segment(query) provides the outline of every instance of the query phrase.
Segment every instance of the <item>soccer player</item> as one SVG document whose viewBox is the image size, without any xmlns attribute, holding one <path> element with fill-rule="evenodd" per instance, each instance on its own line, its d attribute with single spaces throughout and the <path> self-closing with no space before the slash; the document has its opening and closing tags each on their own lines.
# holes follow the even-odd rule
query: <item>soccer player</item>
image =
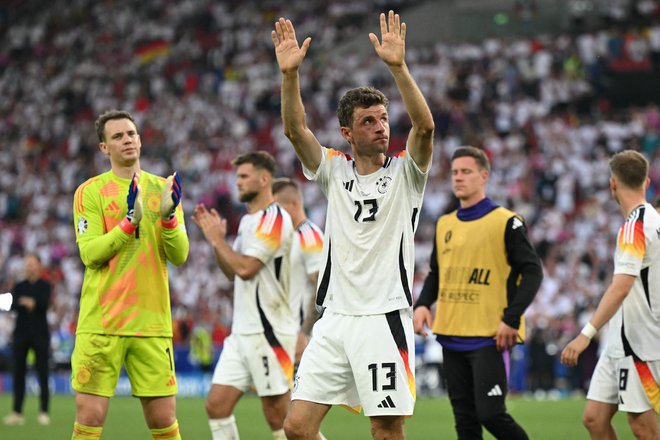
<svg viewBox="0 0 660 440">
<path fill-rule="evenodd" d="M 12 290 L 13 301 L 11 309 L 16 311 L 16 319 L 12 342 L 13 363 L 13 411 L 2 420 L 6 425 L 24 425 L 23 406 L 25 394 L 28 350 L 33 349 L 35 356 L 35 363 L 40 389 L 40 409 L 37 420 L 40 425 L 47 425 L 51 422 L 48 414 L 49 406 L 49 394 L 48 363 L 50 344 L 50 332 L 47 319 L 47 311 L 50 304 L 52 288 L 49 282 L 42 277 L 42 264 L 38 255 L 30 253 L 24 257 L 25 271 L 25 279 L 15 285 Z"/>
<path fill-rule="evenodd" d="M 414 319 L 415 331 L 426 337 L 425 325 L 432 329 L 443 348 L 443 365 L 458 438 L 462 440 L 482 438 L 483 426 L 497 439 L 516 440 L 529 438 L 524 430 L 507 412 L 505 402 L 507 392 L 509 351 L 515 344 L 524 340 L 524 319 L 522 315 L 533 299 L 542 281 L 541 262 L 527 236 L 524 222 L 517 214 L 497 205 L 484 194 L 490 171 L 490 162 L 483 150 L 468 146 L 456 148 L 451 161 L 452 189 L 459 202 L 459 208 L 439 218 L 430 263 L 430 270 L 415 306 Z M 437 306 L 434 320 L 430 309 L 437 300 Z"/>
<path fill-rule="evenodd" d="M 290 281 L 292 300 L 294 304 L 294 310 L 299 310 L 302 326 L 298 338 L 296 348 L 295 365 L 299 364 L 302 353 L 308 342 L 312 326 L 318 317 L 318 313 L 315 306 L 315 295 L 319 269 L 321 265 L 321 256 L 323 241 L 323 231 L 306 216 L 301 190 L 296 182 L 289 178 L 279 178 L 274 180 L 272 188 L 275 201 L 289 213 L 292 219 L 295 230 L 291 253 L 291 269 Z"/>
<path fill-rule="evenodd" d="M 231 335 L 225 340 L 223 349 L 213 375 L 211 389 L 207 398 L 206 407 L 213 440 L 237 440 L 238 433 L 233 410 L 245 391 L 254 386 L 261 399 L 265 417 L 275 440 L 285 439 L 283 425 L 290 398 L 296 341 L 300 325 L 298 316 L 292 307 L 289 286 L 291 244 L 293 237 L 293 225 L 289 214 L 274 201 L 271 186 L 276 163 L 271 155 L 262 150 L 239 155 L 232 163 L 236 170 L 236 180 L 240 201 L 247 204 L 247 213 L 241 219 L 237 236 L 232 247 L 226 242 L 227 224 L 214 209 L 208 210 L 202 203 L 196 207 L 193 218 L 212 247 L 219 267 L 230 280 L 234 279 L 233 313 Z"/>
<path fill-rule="evenodd" d="M 593 316 L 578 335 L 561 352 L 561 362 L 569 366 L 575 366 L 579 356 L 588 346 L 592 338 L 602 326 L 609 322 L 606 348 L 600 357 L 589 386 L 583 421 L 592 439 L 612 440 L 617 438 L 611 420 L 617 409 L 626 412 L 631 429 L 638 439 L 660 439 L 657 415 L 660 409 L 660 318 L 657 307 L 660 302 L 660 215 L 646 199 L 646 191 L 649 185 L 649 163 L 643 155 L 635 151 L 627 150 L 615 154 L 610 161 L 610 188 L 612 196 L 619 205 L 625 221 L 619 230 L 614 258 L 614 274 L 610 285 L 605 292 Z"/>
<path fill-rule="evenodd" d="M 131 382 L 132 394 L 140 399 L 146 422 L 154 439 L 181 439 L 176 414 L 177 385 L 173 361 L 172 330 L 167 263 L 181 265 L 187 260 L 189 245 L 180 201 L 182 184 L 176 172 L 166 179 L 140 170 L 141 139 L 132 115 L 125 111 L 111 110 L 99 116 L 95 123 L 100 149 L 110 160 L 110 170 L 86 181 L 76 189 L 73 210 L 78 248 L 85 267 L 75 345 L 72 357 L 72 385 L 76 393 L 76 413 L 72 440 L 98 439 L 101 435 L 109 404 L 109 399 L 113 394 L 123 365 Z"/>
<path fill-rule="evenodd" d="M 328 200 L 323 257 L 316 302 L 326 310 L 314 326 L 313 335 L 303 354 L 295 381 L 291 406 L 284 425 L 288 439 L 318 439 L 321 422 L 333 404 L 364 411 L 370 419 L 372 436 L 376 439 L 403 439 L 403 419 L 413 413 L 415 393 L 411 287 L 414 270 L 414 235 L 432 156 L 434 124 L 431 113 L 405 62 L 405 44 L 406 26 L 392 10 L 388 15 L 380 14 L 381 42 L 375 34 L 368 34 L 377 54 L 392 74 L 412 123 L 405 150 L 391 158 L 387 156 L 390 138 L 388 100 L 382 92 L 371 87 L 361 87 L 349 90 L 340 100 L 337 112 L 342 136 L 350 144 L 351 155 L 322 146 L 307 125 L 300 90 L 299 68 L 311 43 L 307 37 L 299 47 L 291 20 L 279 19 L 272 34 L 277 60 L 282 76 L 282 115 L 285 134 L 291 141 L 307 178 L 318 183 Z"/>
</svg>

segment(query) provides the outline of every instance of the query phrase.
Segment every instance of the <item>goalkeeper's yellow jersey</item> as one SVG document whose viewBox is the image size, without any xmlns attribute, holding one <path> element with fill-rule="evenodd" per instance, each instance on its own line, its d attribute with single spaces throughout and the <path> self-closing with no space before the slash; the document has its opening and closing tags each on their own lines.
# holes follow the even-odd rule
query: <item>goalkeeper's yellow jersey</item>
<svg viewBox="0 0 660 440">
<path fill-rule="evenodd" d="M 136 233 L 132 232 L 130 223 L 126 221 L 128 188 L 131 180 L 118 177 L 111 170 L 90 179 L 78 187 L 74 195 L 73 210 L 77 242 L 82 260 L 86 267 L 81 295 L 77 334 L 86 333 L 131 336 L 149 336 L 172 337 L 172 326 L 168 279 L 167 260 L 176 265 L 183 264 L 188 256 L 189 245 L 181 205 L 177 207 L 175 219 L 163 224 L 160 217 L 160 201 L 165 179 L 141 170 L 139 179 L 143 204 L 143 215 Z"/>
</svg>

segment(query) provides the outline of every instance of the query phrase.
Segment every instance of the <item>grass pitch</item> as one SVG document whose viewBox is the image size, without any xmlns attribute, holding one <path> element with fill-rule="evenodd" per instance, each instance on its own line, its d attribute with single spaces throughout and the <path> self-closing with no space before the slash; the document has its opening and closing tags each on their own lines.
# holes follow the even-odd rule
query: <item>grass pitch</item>
<svg viewBox="0 0 660 440">
<path fill-rule="evenodd" d="M 585 399 L 568 399 L 556 401 L 536 401 L 513 397 L 507 400 L 510 412 L 525 429 L 532 440 L 588 439 L 587 431 L 581 426 L 581 416 Z M 70 439 L 75 411 L 74 398 L 67 396 L 54 396 L 51 401 L 51 425 L 46 428 L 35 423 L 38 405 L 36 396 L 27 396 L 25 406 L 26 424 L 22 426 L 5 426 L 0 423 L 0 440 Z M 453 418 L 447 398 L 420 398 L 417 402 L 414 416 L 405 422 L 406 438 L 410 440 L 443 439 L 456 439 L 453 428 Z M 143 419 L 141 407 L 137 399 L 125 397 L 116 397 L 111 400 L 109 412 L 102 438 L 106 440 L 152 439 Z M 370 436 L 368 419 L 361 415 L 355 415 L 335 406 L 329 413 L 322 426 L 323 434 L 331 440 L 369 440 Z M 204 408 L 204 400 L 200 398 L 178 398 L 177 403 L 177 413 L 183 440 L 202 440 L 211 439 Z M 246 395 L 239 403 L 235 413 L 242 440 L 268 440 L 272 439 L 263 416 L 259 399 L 252 395 Z M 616 414 L 615 425 L 620 440 L 633 439 L 624 414 Z M 11 407 L 11 395 L 0 393 L 0 416 L 8 413 Z M 494 439 L 487 432 L 483 439 Z"/>
</svg>

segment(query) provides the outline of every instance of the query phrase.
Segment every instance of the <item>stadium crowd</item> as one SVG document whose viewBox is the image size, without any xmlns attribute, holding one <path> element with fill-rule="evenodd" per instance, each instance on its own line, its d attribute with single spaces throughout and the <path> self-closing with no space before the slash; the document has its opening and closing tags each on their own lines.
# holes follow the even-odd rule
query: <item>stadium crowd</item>
<svg viewBox="0 0 660 440">
<path fill-rule="evenodd" d="M 127 109 L 136 116 L 142 140 L 142 168 L 160 176 L 175 168 L 181 174 L 190 246 L 189 263 L 171 270 L 171 290 L 176 344 L 189 344 L 193 335 L 205 330 L 218 348 L 228 332 L 232 312 L 231 284 L 217 268 L 209 247 L 189 217 L 198 202 L 215 207 L 228 221 L 234 235 L 243 207 L 237 203 L 231 159 L 241 152 L 263 148 L 277 157 L 281 174 L 301 181 L 310 218 L 320 226 L 325 222 L 325 206 L 316 186 L 304 180 L 292 148 L 284 136 L 280 121 L 279 78 L 269 34 L 275 20 L 283 14 L 295 20 L 299 37 L 313 36 L 313 44 L 301 74 L 309 124 L 323 145 L 343 147 L 333 105 L 345 89 L 356 84 L 373 84 L 392 97 L 394 84 L 376 58 L 353 55 L 332 57 L 332 49 L 351 38 L 365 38 L 371 11 L 393 6 L 405 16 L 406 9 L 423 2 L 416 0 L 324 1 L 290 2 L 285 8 L 275 1 L 152 0 L 124 6 L 119 2 L 67 1 L 34 2 L 32 10 L 2 6 L 0 37 L 0 292 L 6 292 L 21 275 L 23 252 L 39 253 L 55 290 L 49 317 L 53 332 L 52 345 L 55 364 L 66 368 L 72 348 L 83 268 L 77 253 L 71 207 L 75 187 L 107 166 L 98 150 L 92 120 L 109 108 Z M 436 217 L 452 206 L 448 159 L 456 146 L 468 144 L 484 148 L 494 164 L 488 191 L 493 200 L 524 215 L 544 264 L 545 280 L 528 313 L 528 387 L 549 389 L 557 387 L 557 352 L 585 324 L 609 280 L 614 235 L 622 222 L 617 206 L 609 199 L 607 157 L 625 147 L 641 150 L 651 162 L 651 199 L 660 195 L 660 107 L 657 102 L 638 106 L 614 107 L 605 93 L 604 79 L 610 68 L 660 72 L 660 2 L 652 1 L 642 16 L 594 30 L 514 38 L 491 38 L 477 42 L 438 42 L 432 45 L 408 48 L 407 61 L 435 116 L 437 131 L 435 154 L 417 235 L 416 290 L 420 289 L 427 270 Z M 403 148 L 402 136 L 409 128 L 400 100 L 390 103 L 393 153 Z M 10 314 L 0 314 L 0 370 L 6 363 L 12 323 Z M 583 371 L 568 387 L 582 387 L 589 375 Z"/>
</svg>

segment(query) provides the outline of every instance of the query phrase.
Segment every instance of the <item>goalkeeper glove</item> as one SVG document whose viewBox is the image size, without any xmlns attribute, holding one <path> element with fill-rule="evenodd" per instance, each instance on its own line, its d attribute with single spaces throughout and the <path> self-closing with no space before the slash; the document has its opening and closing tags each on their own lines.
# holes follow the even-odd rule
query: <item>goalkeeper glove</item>
<svg viewBox="0 0 660 440">
<path fill-rule="evenodd" d="M 129 189 L 127 197 L 127 206 L 128 204 L 127 218 L 133 226 L 137 226 L 142 218 L 143 212 L 141 193 L 141 188 L 139 184 L 139 174 L 135 173 L 129 185 Z"/>
<path fill-rule="evenodd" d="M 180 177 L 176 171 L 174 174 L 169 176 L 166 180 L 161 197 L 160 208 L 161 219 L 164 221 L 170 221 L 175 215 L 175 211 L 180 202 L 182 195 L 182 189 Z"/>
</svg>

